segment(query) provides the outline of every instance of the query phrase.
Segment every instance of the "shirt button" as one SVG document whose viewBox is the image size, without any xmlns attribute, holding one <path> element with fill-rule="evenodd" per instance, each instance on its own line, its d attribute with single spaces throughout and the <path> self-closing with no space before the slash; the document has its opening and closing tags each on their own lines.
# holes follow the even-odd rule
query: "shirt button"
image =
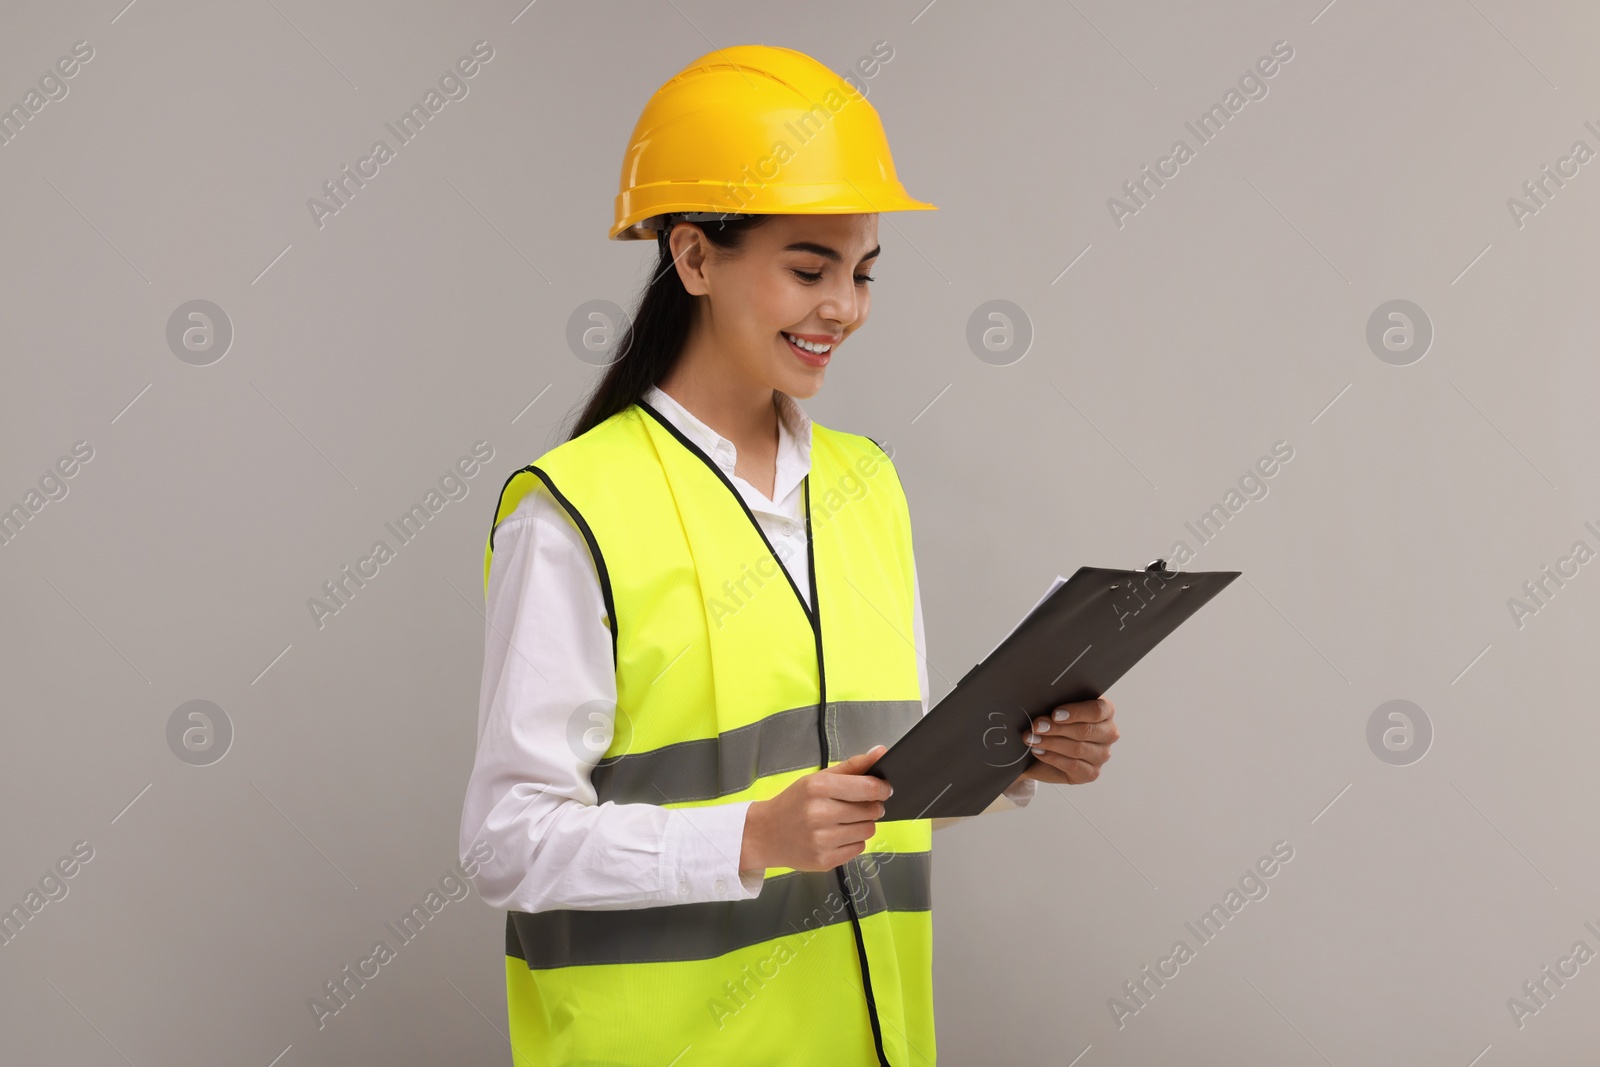
<svg viewBox="0 0 1600 1067">
<path fill-rule="evenodd" d="M 678 892 L 680 896 L 687 896 L 690 891 L 690 885 L 686 882 L 680 882 L 678 888 Z"/>
<path fill-rule="evenodd" d="M 723 879 L 719 878 L 714 883 L 715 890 L 719 893 L 726 892 L 727 887 L 726 883 Z"/>
</svg>

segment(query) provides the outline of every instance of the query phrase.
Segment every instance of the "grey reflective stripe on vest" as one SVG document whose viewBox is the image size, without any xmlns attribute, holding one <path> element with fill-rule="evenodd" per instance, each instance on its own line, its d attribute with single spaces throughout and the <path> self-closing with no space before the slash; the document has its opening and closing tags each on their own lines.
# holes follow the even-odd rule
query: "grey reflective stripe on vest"
<svg viewBox="0 0 1600 1067">
<path fill-rule="evenodd" d="M 505 954 L 526 961 L 530 968 L 543 969 L 577 965 L 666 962 L 710 959 L 788 934 L 800 934 L 838 923 L 849 924 L 850 916 L 833 870 L 817 872 L 793 871 L 766 879 L 758 896 L 749 900 L 704 902 L 633 909 L 597 910 L 558 910 L 534 913 L 508 911 Z M 931 911 L 931 852 L 876 852 L 859 855 L 842 865 L 860 917 L 884 911 Z"/>
<path fill-rule="evenodd" d="M 720 733 L 719 737 L 678 742 L 651 751 L 610 757 L 594 768 L 590 776 L 599 802 L 664 804 L 713 799 L 747 790 L 759 777 L 820 766 L 816 704 L 776 712 L 755 723 Z M 876 744 L 892 745 L 922 717 L 921 700 L 829 702 L 825 724 L 833 762 L 870 750 Z"/>
</svg>

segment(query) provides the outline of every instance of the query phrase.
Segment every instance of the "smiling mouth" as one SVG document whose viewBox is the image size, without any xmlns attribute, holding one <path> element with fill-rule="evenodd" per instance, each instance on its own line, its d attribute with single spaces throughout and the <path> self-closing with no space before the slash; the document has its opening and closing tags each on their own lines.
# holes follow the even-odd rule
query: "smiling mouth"
<svg viewBox="0 0 1600 1067">
<path fill-rule="evenodd" d="M 831 357 L 834 346 L 830 346 L 826 352 L 815 352 L 802 347 L 794 342 L 787 333 L 779 332 L 785 344 L 793 355 L 809 366 L 820 367 L 827 365 Z"/>
</svg>

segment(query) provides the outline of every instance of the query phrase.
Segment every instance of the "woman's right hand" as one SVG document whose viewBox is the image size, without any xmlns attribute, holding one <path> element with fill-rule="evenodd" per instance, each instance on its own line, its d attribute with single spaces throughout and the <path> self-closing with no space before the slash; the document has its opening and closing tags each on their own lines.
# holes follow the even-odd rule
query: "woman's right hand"
<svg viewBox="0 0 1600 1067">
<path fill-rule="evenodd" d="M 752 802 L 747 809 L 739 867 L 744 870 L 784 867 L 806 871 L 827 871 L 862 853 L 885 810 L 884 802 L 893 791 L 885 780 L 863 773 L 888 749 L 880 744 L 867 752 L 798 778 L 773 799 Z"/>
</svg>

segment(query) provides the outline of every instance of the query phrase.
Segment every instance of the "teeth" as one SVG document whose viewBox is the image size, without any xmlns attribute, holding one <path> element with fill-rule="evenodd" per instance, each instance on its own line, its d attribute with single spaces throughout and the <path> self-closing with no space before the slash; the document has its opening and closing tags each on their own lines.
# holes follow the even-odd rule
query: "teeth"
<svg viewBox="0 0 1600 1067">
<path fill-rule="evenodd" d="M 824 354 L 831 350 L 832 345 L 823 345 L 815 344 L 785 333 L 784 336 L 798 347 L 815 354 Z"/>
</svg>

